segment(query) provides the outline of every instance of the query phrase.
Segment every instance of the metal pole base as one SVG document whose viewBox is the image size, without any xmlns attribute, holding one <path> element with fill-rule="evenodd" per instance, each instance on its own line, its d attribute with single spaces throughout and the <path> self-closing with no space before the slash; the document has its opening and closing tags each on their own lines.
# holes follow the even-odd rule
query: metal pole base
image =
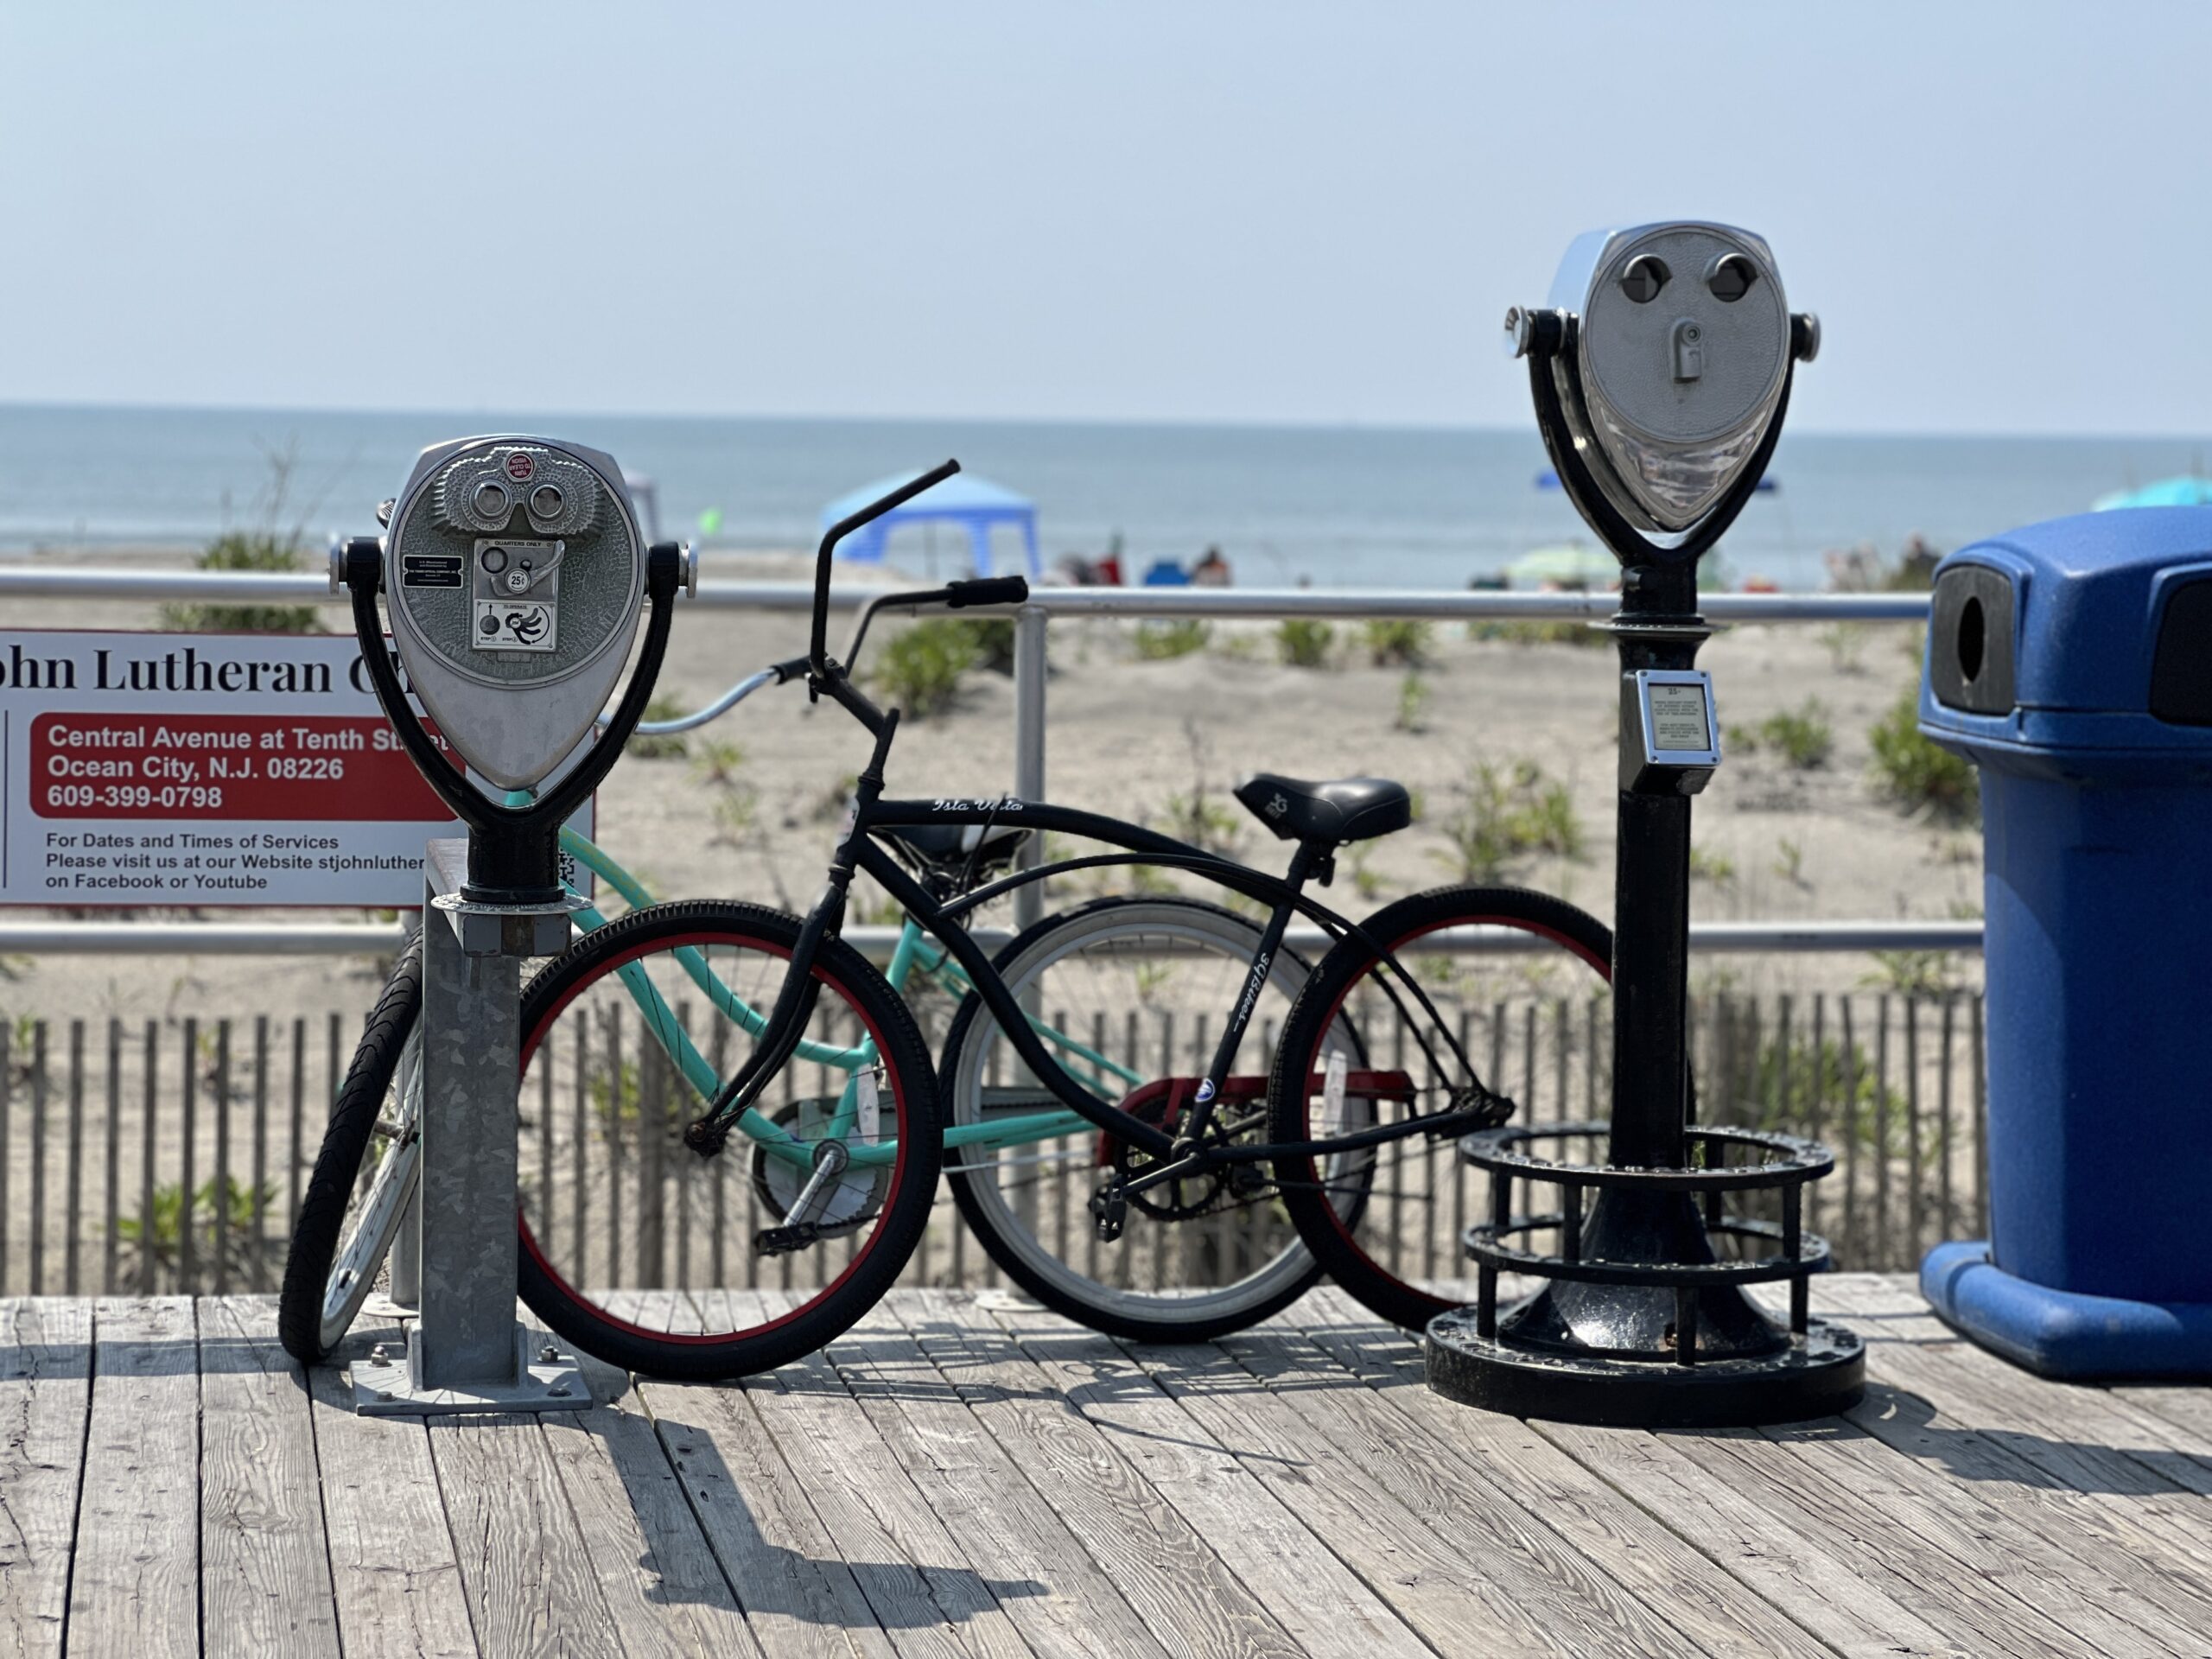
<svg viewBox="0 0 2212 1659">
<path fill-rule="evenodd" d="M 1777 1351 L 1764 1356 L 1707 1358 L 1692 1365 L 1662 1360 L 1638 1360 L 1515 1342 L 1505 1332 L 1487 1338 L 1478 1332 L 1478 1310 L 1469 1307 L 1444 1313 L 1429 1324 L 1425 1345 L 1428 1386 L 1448 1399 L 1515 1416 L 1609 1427 L 1707 1427 L 1800 1421 L 1843 1412 L 1860 1402 L 1866 1385 L 1863 1346 L 1857 1335 L 1828 1321 L 1811 1319 L 1802 1339 L 1777 1326 Z"/>
<path fill-rule="evenodd" d="M 420 1326 L 410 1329 L 407 1348 L 394 1351 L 379 1344 L 367 1358 L 354 1361 L 348 1370 L 359 1416 L 424 1416 L 468 1413 L 574 1411 L 590 1408 L 594 1402 L 575 1357 L 554 1344 L 535 1343 L 530 1332 L 517 1325 L 514 1380 L 499 1382 L 474 1381 L 454 1388 L 423 1388 L 414 1380 L 420 1375 Z"/>
</svg>

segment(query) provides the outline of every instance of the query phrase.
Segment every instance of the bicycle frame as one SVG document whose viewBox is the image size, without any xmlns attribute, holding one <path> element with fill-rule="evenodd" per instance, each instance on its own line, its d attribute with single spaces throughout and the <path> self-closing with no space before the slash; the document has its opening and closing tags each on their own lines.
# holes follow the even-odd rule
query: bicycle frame
<svg viewBox="0 0 2212 1659">
<path fill-rule="evenodd" d="M 1448 1135 L 1480 1125 L 1478 1106 L 1303 1142 L 1195 1145 L 1209 1122 L 1213 1095 L 1202 1083 L 1190 1125 L 1175 1135 L 1093 1092 L 1065 1067 L 961 919 L 982 904 L 1022 887 L 1078 869 L 1131 863 L 1185 868 L 1271 907 L 1243 995 L 1230 1014 L 1206 1082 L 1217 1087 L 1243 1036 L 1253 1006 L 1292 914 L 1304 913 L 1337 938 L 1356 937 L 1376 950 L 1421 1005 L 1471 1077 L 1473 1068 L 1427 995 L 1388 951 L 1355 923 L 1303 893 L 1303 883 L 1324 865 L 1327 854 L 1301 844 L 1287 879 L 1279 879 L 1166 836 L 1103 815 L 1017 799 L 887 799 L 880 798 L 881 767 L 896 721 L 879 734 L 875 757 L 861 778 L 849 822 L 831 864 L 829 886 L 805 920 L 779 1007 L 758 1038 L 754 1060 L 721 1087 L 695 1128 L 711 1127 L 736 1107 L 735 1124 L 758 1139 L 753 1099 L 796 1048 L 763 1065 L 793 1034 L 776 1027 L 788 999 L 803 1021 L 804 999 L 792 995 L 811 972 L 814 950 L 842 925 L 845 891 L 854 873 L 868 874 L 902 907 L 908 927 L 934 934 L 1043 1089 L 1065 1109 L 987 1125 L 956 1125 L 945 1134 L 946 1145 L 1014 1141 L 1070 1132 L 1077 1119 L 1145 1151 L 1154 1160 L 1128 1188 L 1137 1192 L 1212 1165 L 1353 1152 L 1416 1133 Z M 1000 825 L 1009 822 L 1039 833 L 1059 833 L 1122 849 L 1120 852 L 1064 860 L 1025 870 L 946 902 L 939 902 L 873 838 L 875 830 L 921 826 Z M 881 1164 L 895 1157 L 895 1141 L 849 1149 L 855 1165 Z M 843 1101 L 829 1132 L 838 1134 L 851 1104 Z"/>
<path fill-rule="evenodd" d="M 702 1099 L 713 1099 L 722 1081 L 677 1020 L 659 991 L 634 963 L 616 970 L 650 1030 Z M 945 949 L 930 944 L 925 928 L 909 913 L 887 969 L 887 979 L 902 995 L 916 972 L 938 976 L 956 995 L 975 988 L 968 974 Z M 943 1138 L 948 1148 L 982 1145 L 992 1149 L 1065 1135 L 1083 1124 L 1073 1113 L 1057 1110 L 948 1128 Z M 702 954 L 687 946 L 675 953 L 692 982 L 716 1009 L 757 1039 L 768 1018 L 722 983 Z M 607 882 L 632 909 L 653 904 L 653 895 L 602 847 L 570 830 L 562 830 L 561 849 Z M 812 1143 L 801 1140 L 756 1113 L 740 1126 L 771 1155 L 802 1169 L 810 1162 Z M 1130 1087 L 1142 1081 L 1141 1074 L 1040 1021 L 1031 1021 L 1045 1041 Z M 854 1073 L 874 1065 L 874 1044 L 867 1039 L 850 1046 L 803 1041 L 798 1058 Z M 855 1162 L 870 1165 L 888 1160 L 893 1143 L 855 1151 Z M 595 906 L 587 905 L 575 917 L 584 931 L 605 925 L 607 918 Z M 842 1099 L 836 1118 L 857 1113 L 857 1098 Z"/>
</svg>

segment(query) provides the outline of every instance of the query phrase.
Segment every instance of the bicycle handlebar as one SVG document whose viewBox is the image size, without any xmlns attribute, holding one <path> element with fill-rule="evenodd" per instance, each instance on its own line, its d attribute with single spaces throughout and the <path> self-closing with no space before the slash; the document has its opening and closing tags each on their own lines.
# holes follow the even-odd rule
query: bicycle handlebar
<svg viewBox="0 0 2212 1659">
<path fill-rule="evenodd" d="M 862 607 L 854 631 L 848 642 L 843 665 L 849 671 L 858 659 L 872 620 L 879 610 L 941 604 L 950 609 L 1024 603 L 1029 596 L 1028 583 L 1020 576 L 956 581 L 936 589 L 893 592 L 872 597 Z M 661 721 L 639 721 L 635 732 L 648 736 L 677 734 L 696 729 L 722 715 L 765 685 L 785 683 L 805 674 L 810 664 L 810 656 L 802 655 L 772 664 L 741 680 L 712 702 L 692 713 Z M 597 719 L 601 729 L 608 724 L 612 715 L 603 712 Z"/>
<path fill-rule="evenodd" d="M 826 635 L 831 562 L 836 544 L 847 536 L 961 471 L 958 461 L 952 459 L 918 476 L 830 527 L 818 546 L 809 660 L 815 675 L 827 677 Z"/>
</svg>

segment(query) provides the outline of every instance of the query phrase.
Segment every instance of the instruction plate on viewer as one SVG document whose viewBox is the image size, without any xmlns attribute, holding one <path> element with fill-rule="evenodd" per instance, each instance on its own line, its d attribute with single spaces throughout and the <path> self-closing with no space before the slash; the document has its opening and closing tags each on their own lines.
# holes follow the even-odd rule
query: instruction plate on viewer
<svg viewBox="0 0 2212 1659">
<path fill-rule="evenodd" d="M 1635 674 L 1642 723 L 1644 762 L 1649 766 L 1710 768 L 1721 759 L 1710 677 L 1701 671 L 1643 670 Z"/>
</svg>

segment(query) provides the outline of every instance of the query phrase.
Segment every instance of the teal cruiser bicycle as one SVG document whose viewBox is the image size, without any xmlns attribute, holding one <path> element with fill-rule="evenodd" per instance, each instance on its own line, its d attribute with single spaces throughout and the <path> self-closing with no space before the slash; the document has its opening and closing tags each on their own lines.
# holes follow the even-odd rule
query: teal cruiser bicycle
<svg viewBox="0 0 2212 1659">
<path fill-rule="evenodd" d="M 586 911 L 582 938 L 531 980 L 523 1003 L 521 1295 L 550 1327 L 585 1351 L 639 1372 L 691 1378 L 740 1376 L 799 1357 L 845 1330 L 895 1281 L 923 1236 L 942 1170 L 963 1218 L 1001 1271 L 1044 1304 L 1095 1327 L 1141 1340 L 1198 1340 L 1253 1323 L 1294 1300 L 1325 1268 L 1376 1310 L 1413 1325 L 1461 1300 L 1434 1245 L 1465 1223 L 1469 1198 L 1451 1141 L 1514 1109 L 1478 1073 L 1465 1036 L 1398 958 L 1446 930 L 1484 928 L 1601 988 L 1611 955 L 1604 925 L 1559 900 L 1513 889 L 1461 888 L 1415 896 L 1355 924 L 1312 899 L 1341 846 L 1403 827 L 1411 803 L 1395 783 L 1255 777 L 1237 798 L 1294 850 L 1282 879 L 1118 819 L 1012 798 L 883 799 L 882 772 L 899 717 L 874 709 L 823 646 L 830 551 L 840 537 L 944 474 L 943 468 L 832 529 L 820 549 L 811 651 L 743 681 L 697 719 L 800 676 L 875 735 L 820 904 L 804 919 L 747 904 L 658 904 L 601 849 L 569 836 L 564 849 L 637 908 L 612 923 Z M 411 957 L 395 974 L 340 1093 L 296 1236 L 280 1320 L 287 1347 L 308 1362 L 327 1355 L 370 1291 L 417 1174 L 410 1040 L 421 988 Z M 981 906 L 1046 876 L 1131 864 L 1190 872 L 1233 895 L 1245 912 L 1175 895 L 1109 899 L 1045 918 L 991 956 L 969 929 Z M 905 919 L 881 973 L 841 937 L 846 891 L 862 870 L 893 897 Z M 1009 578 L 885 596 L 863 613 L 844 661 L 853 662 L 878 609 L 1019 602 L 1027 585 Z M 1122 849 L 1014 870 L 1021 847 L 1047 831 Z M 1317 969 L 1284 947 L 1294 915 L 1318 923 L 1337 943 Z M 726 1293 L 766 1282 L 798 1291 L 786 1307 Z"/>
</svg>

